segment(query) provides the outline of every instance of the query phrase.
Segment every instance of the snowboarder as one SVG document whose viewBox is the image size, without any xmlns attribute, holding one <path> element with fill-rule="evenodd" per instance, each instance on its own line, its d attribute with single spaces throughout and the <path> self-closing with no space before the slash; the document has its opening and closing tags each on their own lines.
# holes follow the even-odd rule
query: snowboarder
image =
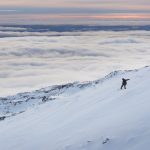
<svg viewBox="0 0 150 150">
<path fill-rule="evenodd" d="M 124 86 L 124 89 L 126 89 L 127 81 L 131 79 L 126 79 L 122 78 L 122 81 L 121 90 Z"/>
</svg>

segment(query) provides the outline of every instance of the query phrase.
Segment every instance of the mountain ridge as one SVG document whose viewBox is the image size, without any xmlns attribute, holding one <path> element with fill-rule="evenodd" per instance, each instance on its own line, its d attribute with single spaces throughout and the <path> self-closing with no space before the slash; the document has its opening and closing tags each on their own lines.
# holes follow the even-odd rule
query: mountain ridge
<svg viewBox="0 0 150 150">
<path fill-rule="evenodd" d="M 94 80 L 94 81 L 76 82 L 59 85 L 55 85 L 44 88 L 30 92 L 27 92 L 19 93 L 15 95 L 4 97 L 0 97 L 0 105 L 1 111 L 0 120 L 6 119 L 4 118 L 12 116 L 19 114 L 25 111 L 26 111 L 26 109 L 31 108 L 35 105 L 39 105 L 43 103 L 49 101 L 57 99 L 55 97 L 59 96 L 66 92 L 66 90 L 71 89 L 72 87 L 73 93 L 71 90 L 71 95 L 79 91 L 77 90 L 80 90 L 94 86 L 95 86 L 104 82 L 109 79 L 110 79 L 115 76 L 127 73 L 128 72 L 134 72 L 139 70 L 141 69 L 137 69 L 133 70 L 128 70 L 120 71 L 122 70 L 114 71 L 112 72 L 100 79 Z M 20 107 L 23 109 L 19 109 L 19 111 L 15 112 L 14 112 L 10 109 L 14 107 Z M 28 106 L 28 105 L 24 108 L 27 108 L 25 109 L 24 110 L 21 105 L 24 103 L 31 104 L 31 106 Z M 3 113 L 2 114 L 2 109 L 5 112 Z M 146 67 L 148 67 L 147 65 Z M 67 94 L 69 94 L 68 92 Z"/>
<path fill-rule="evenodd" d="M 145 67 L 141 69 L 125 71 L 116 71 L 108 75 L 103 79 L 93 82 L 97 84 L 86 84 L 83 89 L 77 88 L 73 89 L 68 86 L 64 93 L 53 95 L 55 99 L 49 102 L 45 102 L 41 105 L 37 104 L 33 108 L 32 104 L 30 109 L 25 109 L 25 112 L 15 116 L 7 118 L 3 121 L 0 121 L 0 138 L 1 148 L 4 150 L 25 150 L 29 149 L 44 150 L 113 150 L 142 150 L 140 149 L 149 150 L 150 144 L 149 145 L 150 131 L 149 127 L 150 125 L 150 111 L 149 107 L 150 103 L 149 99 L 150 95 L 150 90 L 149 86 L 150 80 L 149 78 L 150 74 L 150 67 Z M 126 90 L 120 90 L 121 80 L 122 77 L 131 79 L 128 83 Z M 40 94 L 35 96 L 46 96 L 44 91 L 44 95 Z M 63 92 L 64 85 L 60 91 Z M 47 94 L 47 89 L 43 89 Z"/>
</svg>

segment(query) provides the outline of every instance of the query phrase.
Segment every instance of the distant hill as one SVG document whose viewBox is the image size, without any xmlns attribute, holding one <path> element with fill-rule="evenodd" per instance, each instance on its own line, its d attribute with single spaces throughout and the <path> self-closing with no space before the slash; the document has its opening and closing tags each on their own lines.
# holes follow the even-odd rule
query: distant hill
<svg viewBox="0 0 150 150">
<path fill-rule="evenodd" d="M 83 31 L 128 31 L 143 30 L 150 31 L 150 25 L 136 26 L 127 26 L 129 25 L 122 26 L 124 25 L 116 26 L 102 26 L 86 25 L 4 25 L 6 26 L 2 25 L 0 27 L 6 28 L 7 28 L 7 31 L 12 31 L 14 27 L 15 28 L 17 28 L 14 31 L 26 32 L 24 31 L 32 32 L 46 32 L 50 31 L 61 32 L 66 32 Z M 23 27 L 26 30 L 22 30 Z M 18 31 L 17 29 L 18 27 Z M 1 28 L 0 29 L 1 31 Z"/>
</svg>

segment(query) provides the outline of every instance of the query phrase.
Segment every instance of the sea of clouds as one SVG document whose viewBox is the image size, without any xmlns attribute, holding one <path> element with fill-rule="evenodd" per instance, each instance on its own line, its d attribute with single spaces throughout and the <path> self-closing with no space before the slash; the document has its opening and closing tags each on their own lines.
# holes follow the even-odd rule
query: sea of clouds
<svg viewBox="0 0 150 150">
<path fill-rule="evenodd" d="M 20 28 L 19 31 L 14 28 L 10 28 L 6 29 L 0 28 L 0 37 L 5 34 L 5 38 L 0 38 L 0 96 L 5 96 L 14 94 L 20 92 L 30 91 L 50 85 L 59 84 L 77 81 L 81 81 L 94 80 L 102 77 L 110 72 L 115 70 L 126 69 L 130 69 L 139 68 L 150 64 L 150 31 L 121 31 L 117 32 L 111 31 L 95 31 L 81 32 L 67 32 L 63 33 L 51 32 L 24 32 L 25 28 Z"/>
</svg>

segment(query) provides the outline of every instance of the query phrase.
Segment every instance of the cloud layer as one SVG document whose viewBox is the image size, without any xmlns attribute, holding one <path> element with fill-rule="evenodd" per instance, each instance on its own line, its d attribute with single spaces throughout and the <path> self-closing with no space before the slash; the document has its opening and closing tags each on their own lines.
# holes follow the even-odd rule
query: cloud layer
<svg viewBox="0 0 150 150">
<path fill-rule="evenodd" d="M 38 37 L 32 36 L 22 37 L 4 38 L 0 38 L 0 92 L 1 90 L 0 96 L 10 95 L 18 92 L 27 91 L 43 87 L 54 84 L 59 84 L 68 82 L 77 81 L 93 80 L 101 77 L 112 71 L 120 69 L 130 69 L 142 67 L 150 64 L 150 58 L 149 60 L 150 52 L 150 31 L 131 31 L 125 32 L 102 31 L 96 32 L 82 32 L 75 36 L 70 31 L 69 36 L 46 36 L 47 32 L 45 35 Z M 25 30 L 21 28 L 20 30 Z"/>
</svg>

